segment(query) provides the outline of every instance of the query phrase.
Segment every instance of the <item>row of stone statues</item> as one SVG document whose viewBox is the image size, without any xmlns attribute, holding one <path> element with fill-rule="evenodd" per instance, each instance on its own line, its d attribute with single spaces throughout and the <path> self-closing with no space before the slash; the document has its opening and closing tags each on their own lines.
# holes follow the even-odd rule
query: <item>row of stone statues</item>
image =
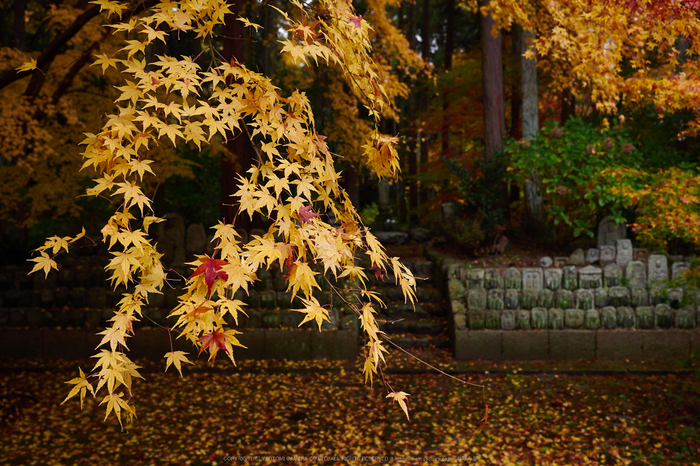
<svg viewBox="0 0 700 466">
<path fill-rule="evenodd" d="M 642 306 L 635 309 L 626 306 L 616 307 L 608 306 L 601 309 L 566 309 L 537 307 L 530 310 L 473 310 L 466 312 L 455 312 L 453 316 L 455 329 L 460 330 L 514 330 L 549 329 L 553 330 L 572 329 L 586 329 L 590 330 L 623 328 L 624 329 L 663 329 L 668 328 L 691 329 L 696 327 L 698 320 L 698 313 L 695 309 L 688 307 L 676 310 L 664 303 L 654 306 Z"/>
</svg>

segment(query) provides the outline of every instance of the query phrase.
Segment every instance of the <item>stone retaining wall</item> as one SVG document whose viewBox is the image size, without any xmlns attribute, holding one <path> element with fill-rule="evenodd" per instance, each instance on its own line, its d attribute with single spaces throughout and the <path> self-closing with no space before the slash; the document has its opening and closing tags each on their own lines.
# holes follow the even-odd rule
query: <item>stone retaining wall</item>
<svg viewBox="0 0 700 466">
<path fill-rule="evenodd" d="M 450 331 L 456 359 L 627 359 L 682 358 L 699 349 L 696 328 L 700 319 L 700 293 L 695 289 L 686 289 L 679 286 L 683 272 L 690 267 L 690 258 L 647 253 L 633 248 L 629 239 L 616 239 L 617 246 L 607 245 L 591 249 L 585 254 L 580 249 L 568 258 L 541 258 L 542 267 L 520 268 L 478 268 L 456 262 L 446 257 L 433 257 L 439 268 L 443 291 L 450 301 L 452 311 Z"/>
<path fill-rule="evenodd" d="M 64 256 L 59 272 L 52 271 L 46 280 L 42 272 L 27 276 L 32 266 L 8 266 L 0 268 L 0 358 L 33 357 L 55 358 L 76 357 L 91 357 L 99 340 L 94 334 L 107 325 L 125 289 L 112 290 L 103 269 L 109 258 L 105 255 L 78 255 Z M 323 322 L 323 332 L 319 333 L 314 321 L 297 328 L 305 315 L 289 310 L 301 307 L 300 303 L 291 301 L 291 294 L 286 291 L 286 283 L 277 268 L 270 271 L 261 270 L 249 294 L 238 293 L 236 297 L 247 304 L 245 311 L 249 316 L 239 316 L 237 328 L 244 330 L 243 342 L 250 340 L 251 349 L 240 351 L 242 358 L 268 358 L 311 359 L 324 357 L 352 359 L 357 355 L 359 324 L 357 316 L 351 308 L 331 292 L 327 281 L 319 279 L 320 290 L 315 289 L 314 294 L 321 304 L 329 306 L 330 322 Z M 135 357 L 161 357 L 169 349 L 169 344 L 157 349 L 147 345 L 151 350 L 139 353 L 138 335 L 155 331 L 155 342 L 167 337 L 167 332 L 156 326 L 172 326 L 175 321 L 167 319 L 168 312 L 175 307 L 181 290 L 166 288 L 162 295 L 151 295 L 142 320 L 133 324 L 137 331 Z M 417 259 L 408 264 L 417 276 L 423 277 L 417 294 L 422 303 L 418 305 L 417 316 L 428 320 L 435 312 L 445 316 L 441 293 L 430 286 L 431 262 Z M 413 307 L 403 302 L 403 295 L 389 275 L 384 282 L 368 274 L 371 286 L 382 293 L 387 304 L 378 318 L 387 319 L 413 311 Z M 412 322 L 405 331 L 425 331 L 433 322 Z M 354 303 L 355 297 L 348 292 L 343 298 Z M 334 284 L 341 288 L 348 285 L 343 279 Z M 180 274 L 187 276 L 185 269 L 174 267 Z M 228 324 L 234 325 L 233 320 L 227 315 Z M 349 344 L 350 335 L 355 335 L 353 343 Z M 340 339 L 331 346 L 333 338 Z M 182 350 L 193 352 L 191 347 Z"/>
<path fill-rule="evenodd" d="M 317 359 L 354 360 L 359 353 L 357 330 L 320 331 L 316 330 L 250 329 L 237 336 L 245 348 L 234 347 L 234 358 L 239 359 L 281 359 L 300 360 Z M 0 328 L 0 358 L 13 358 L 76 359 L 91 358 L 102 337 L 89 329 L 12 328 Z M 160 359 L 164 357 L 165 353 L 171 351 L 171 344 L 167 330 L 156 328 L 143 328 L 136 332 L 135 336 L 127 340 L 130 358 Z M 181 339 L 173 338 L 172 349 L 185 351 L 196 358 L 196 349 L 189 343 Z"/>
</svg>

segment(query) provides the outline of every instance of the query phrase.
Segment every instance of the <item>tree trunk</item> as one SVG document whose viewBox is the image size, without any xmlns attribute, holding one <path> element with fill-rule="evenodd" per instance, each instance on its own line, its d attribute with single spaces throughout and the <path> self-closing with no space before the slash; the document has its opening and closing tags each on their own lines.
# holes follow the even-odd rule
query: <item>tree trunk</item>
<svg viewBox="0 0 700 466">
<path fill-rule="evenodd" d="M 567 88 L 562 91 L 561 104 L 561 125 L 564 125 L 570 118 L 575 116 L 576 103 L 574 95 L 572 93 L 570 88 Z"/>
<path fill-rule="evenodd" d="M 25 35 L 25 22 L 26 0 L 14 0 L 14 47 L 21 51 L 25 51 L 26 44 Z"/>
<path fill-rule="evenodd" d="M 501 36 L 499 31 L 495 37 L 492 32 L 495 22 L 489 13 L 481 16 L 482 75 L 483 83 L 484 117 L 485 159 L 492 160 L 495 154 L 504 147 L 505 128 L 504 105 L 503 78 L 501 47 Z"/>
<path fill-rule="evenodd" d="M 517 29 L 521 37 L 521 57 L 520 61 L 521 75 L 522 110 L 521 126 L 523 137 L 531 140 L 535 138 L 539 129 L 538 96 L 536 59 L 526 59 L 523 54 L 530 48 L 535 36 L 533 31 L 523 30 L 519 25 Z M 524 189 L 525 211 L 525 230 L 528 235 L 536 237 L 542 235 L 545 230 L 543 211 L 541 187 L 541 178 L 534 170 L 530 175 Z"/>
<path fill-rule="evenodd" d="M 521 75 L 519 74 L 512 80 L 511 89 L 511 118 L 509 132 L 509 138 L 518 139 L 522 138 L 521 107 L 523 97 L 521 90 L 522 83 L 520 82 Z M 516 70 L 516 74 L 520 72 L 521 64 L 520 62 L 522 54 L 522 32 L 520 26 L 514 26 L 512 34 L 512 54 Z"/>
<path fill-rule="evenodd" d="M 455 0 L 447 0 L 447 9 L 446 14 L 447 18 L 446 25 L 446 33 L 444 51 L 445 56 L 444 61 L 445 72 L 447 73 L 451 70 L 454 47 L 454 27 L 455 5 Z M 449 109 L 449 94 L 445 92 L 442 97 L 443 101 L 443 118 L 441 130 L 441 152 L 443 157 L 449 157 L 451 154 L 449 141 L 450 137 L 449 132 L 449 123 L 447 116 Z"/>
<path fill-rule="evenodd" d="M 233 195 L 238 189 L 236 178 L 237 173 L 245 176 L 246 171 L 251 167 L 255 158 L 255 150 L 245 128 L 245 123 L 242 119 L 239 123 L 242 129 L 228 135 L 226 146 L 232 156 L 223 155 L 221 162 L 221 217 L 227 224 L 235 219 L 238 212 L 238 206 Z M 243 2 L 237 1 L 231 4 L 231 13 L 226 15 L 225 22 L 223 53 L 225 60 L 246 63 L 246 47 L 247 41 L 244 35 L 244 28 L 243 23 L 237 20 L 243 9 Z M 236 221 L 236 226 L 245 229 L 249 229 L 255 226 L 253 222 L 260 223 L 255 218 L 252 222 L 247 215 L 241 215 Z"/>
<path fill-rule="evenodd" d="M 407 146 L 408 170 L 408 220 L 411 224 L 415 222 L 417 218 L 418 197 L 417 174 L 417 161 L 416 146 L 417 134 L 415 112 L 416 114 L 416 94 L 414 85 L 408 98 L 408 111 L 407 120 L 408 128 L 407 132 L 408 142 Z M 415 3 L 409 3 L 408 34 L 409 39 L 412 49 L 416 50 L 415 41 Z"/>
<path fill-rule="evenodd" d="M 353 205 L 359 210 L 360 202 L 359 178 L 357 169 L 351 163 L 347 163 L 345 170 L 345 189 Z"/>
<path fill-rule="evenodd" d="M 423 7 L 422 40 L 421 48 L 421 52 L 424 63 L 429 64 L 431 59 L 430 42 L 430 0 L 423 0 Z M 429 136 L 423 127 L 420 132 L 420 169 L 421 173 L 425 171 L 429 160 Z M 422 115 L 426 115 L 429 111 L 430 99 L 430 75 L 426 75 L 423 91 L 420 100 L 420 110 Z M 421 186 L 420 199 L 421 205 L 427 203 L 429 195 L 427 186 Z"/>
</svg>

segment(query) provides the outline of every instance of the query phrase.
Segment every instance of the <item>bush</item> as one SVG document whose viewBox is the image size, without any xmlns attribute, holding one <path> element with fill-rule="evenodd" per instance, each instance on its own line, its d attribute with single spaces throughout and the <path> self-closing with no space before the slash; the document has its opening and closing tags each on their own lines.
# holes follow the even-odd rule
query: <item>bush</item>
<svg viewBox="0 0 700 466">
<path fill-rule="evenodd" d="M 521 194 L 529 176 L 533 173 L 541 178 L 542 185 L 543 207 L 545 219 L 557 243 L 564 244 L 583 235 L 593 238 L 598 220 L 609 213 L 619 222 L 624 222 L 624 203 L 621 197 L 610 192 L 602 182 L 600 173 L 606 169 L 618 167 L 638 167 L 641 163 L 641 158 L 626 131 L 619 126 L 598 128 L 582 119 L 572 118 L 562 127 L 549 120 L 534 140 L 507 140 L 505 151 L 509 160 L 505 179 L 510 183 L 519 185 Z"/>
</svg>

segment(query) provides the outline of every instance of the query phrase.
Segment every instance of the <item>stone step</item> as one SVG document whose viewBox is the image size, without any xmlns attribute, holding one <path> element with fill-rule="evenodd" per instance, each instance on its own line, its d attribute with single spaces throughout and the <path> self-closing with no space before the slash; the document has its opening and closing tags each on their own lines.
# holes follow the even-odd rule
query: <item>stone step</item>
<svg viewBox="0 0 700 466">
<path fill-rule="evenodd" d="M 440 302 L 444 299 L 440 290 L 440 289 L 433 286 L 426 286 L 416 288 L 416 300 L 421 303 Z M 382 286 L 378 287 L 373 287 L 372 291 L 377 292 L 386 303 L 393 302 L 403 302 L 405 298 L 401 289 L 400 286 Z"/>
<path fill-rule="evenodd" d="M 441 335 L 447 331 L 447 319 L 422 319 L 418 320 L 401 320 L 385 322 L 382 329 L 389 334 L 400 334 L 409 333 L 415 335 Z"/>
<path fill-rule="evenodd" d="M 402 348 L 406 350 L 434 347 L 437 348 L 450 348 L 450 341 L 449 337 L 445 335 L 441 336 L 429 336 L 409 334 L 398 334 L 391 337 L 392 341 Z M 387 345 L 385 346 L 389 347 L 392 345 Z"/>
</svg>

